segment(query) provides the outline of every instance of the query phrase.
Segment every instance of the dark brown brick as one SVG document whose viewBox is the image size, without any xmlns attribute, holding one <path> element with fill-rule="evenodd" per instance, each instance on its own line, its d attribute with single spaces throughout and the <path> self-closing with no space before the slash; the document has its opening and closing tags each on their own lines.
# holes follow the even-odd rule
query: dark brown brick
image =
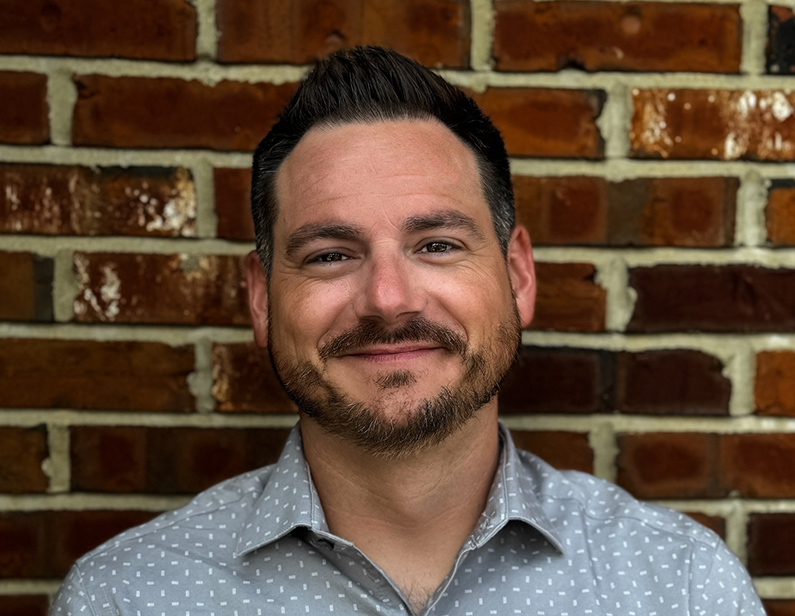
<svg viewBox="0 0 795 616">
<path fill-rule="evenodd" d="M 762 603 L 765 609 L 767 616 L 795 616 L 795 600 L 791 599 L 763 599 Z"/>
<path fill-rule="evenodd" d="M 790 6 L 770 5 L 768 9 L 768 37 L 766 47 L 766 66 L 767 72 L 777 74 L 790 74 L 795 72 L 795 14 Z"/>
<path fill-rule="evenodd" d="M 295 89 L 296 84 L 243 83 L 224 80 L 212 86 L 198 82 L 173 78 L 113 77 L 98 75 L 83 75 L 74 78 L 79 92 L 74 111 L 73 138 L 74 145 L 140 148 L 205 148 L 223 150 L 253 150 L 269 129 Z"/>
<path fill-rule="evenodd" d="M 765 212 L 768 241 L 777 245 L 790 246 L 795 245 L 795 182 L 788 180 L 775 180 L 771 184 L 768 194 L 768 199 Z"/>
<path fill-rule="evenodd" d="M 785 161 L 795 159 L 795 94 L 780 90 L 690 90 L 680 89 L 636 90 L 632 92 L 634 111 L 630 136 L 632 157 L 641 158 Z"/>
<path fill-rule="evenodd" d="M 514 156 L 599 159 L 603 158 L 603 141 L 596 121 L 602 110 L 605 94 L 601 91 L 519 88 L 488 88 L 483 93 L 468 92 L 490 117 L 502 134 L 509 154 Z"/>
<path fill-rule="evenodd" d="M 528 2 L 524 0 L 502 0 L 495 3 L 495 31 L 494 53 L 497 69 L 511 71 L 552 71 L 576 67 L 588 71 L 611 70 L 712 72 L 719 73 L 735 73 L 739 70 L 742 45 L 742 23 L 738 5 L 694 4 L 647 2 Z"/>
<path fill-rule="evenodd" d="M 137 59 L 188 61 L 195 59 L 196 15 L 194 7 L 185 0 L 127 0 L 122 3 L 110 3 L 103 0 L 82 0 L 78 3 L 67 0 L 4 0 L 3 11 L 4 17 L 0 24 L 0 53 L 41 55 L 97 57 L 117 57 Z"/>
<path fill-rule="evenodd" d="M 593 473 L 593 452 L 590 446 L 587 433 L 578 433 L 558 431 L 541 431 L 511 430 L 512 435 L 517 448 L 527 450 L 540 457 L 550 464 L 560 469 L 570 469 L 589 473 Z"/>
<path fill-rule="evenodd" d="M 726 534 L 726 520 L 722 516 L 710 515 L 700 512 L 695 512 L 689 511 L 684 513 L 700 524 L 710 529 L 723 539 L 725 540 Z"/>
<path fill-rule="evenodd" d="M 722 373 L 723 365 L 717 358 L 699 351 L 673 349 L 634 353 L 624 352 L 618 353 L 616 367 L 616 407 L 619 412 L 641 414 L 668 415 L 728 415 L 732 383 Z"/>
<path fill-rule="evenodd" d="M 790 575 L 795 574 L 795 551 L 791 548 L 795 541 L 795 516 L 791 513 L 774 513 L 770 514 L 751 514 L 748 523 L 748 559 L 747 564 L 749 572 L 753 575 Z"/>
<path fill-rule="evenodd" d="M 78 491 L 124 493 L 136 492 L 157 493 L 195 493 L 232 476 L 275 462 L 280 454 L 289 431 L 282 429 L 222 429 L 80 426 L 71 428 L 72 460 L 72 489 Z"/>
<path fill-rule="evenodd" d="M 0 343 L 0 407 L 59 408 L 158 411 L 192 411 L 195 403 L 187 384 L 187 378 L 194 368 L 194 354 L 191 346 L 175 347 L 153 342 L 104 342 L 81 340 L 5 339 Z"/>
<path fill-rule="evenodd" d="M 42 463 L 47 459 L 49 452 L 47 441 L 47 430 L 43 425 L 33 428 L 26 428 L 6 427 L 0 428 L 0 492 L 21 493 L 46 491 L 49 485 L 49 479 L 42 469 Z"/>
<path fill-rule="evenodd" d="M 659 266 L 630 269 L 629 285 L 638 293 L 635 309 L 627 328 L 631 332 L 683 331 L 690 330 L 713 331 L 791 331 L 795 329 L 795 270 L 783 269 L 769 269 L 747 265 L 712 266 L 708 265 L 659 265 Z"/>
<path fill-rule="evenodd" d="M 259 62 L 304 64 L 342 48 L 376 44 L 390 48 L 430 66 L 457 68 L 467 68 L 469 61 L 470 31 L 469 3 L 463 0 L 441 0 L 431 3 L 419 0 L 220 0 L 217 7 L 217 22 L 220 33 L 218 52 L 221 62 Z"/>
<path fill-rule="evenodd" d="M 536 264 L 537 286 L 537 300 L 534 317 L 531 327 L 535 329 L 552 329 L 562 331 L 581 331 L 592 332 L 603 331 L 605 326 L 605 303 L 606 291 L 595 282 L 596 271 L 592 264 L 582 263 L 540 263 Z"/>
<path fill-rule="evenodd" d="M 50 138 L 49 127 L 49 107 L 46 99 L 47 93 L 47 77 L 37 73 L 0 71 L 0 143 L 37 145 L 48 143 Z"/>
<path fill-rule="evenodd" d="M 756 367 L 754 392 L 756 413 L 765 416 L 795 416 L 795 386 L 795 352 L 787 350 L 759 352 L 756 356 Z"/>
<path fill-rule="evenodd" d="M 726 434 L 721 437 L 720 455 L 720 467 L 725 483 L 738 495 L 750 498 L 795 498 L 795 475 L 792 471 L 795 466 L 795 434 L 750 434 Z"/>
<path fill-rule="evenodd" d="M 49 601 L 47 595 L 2 595 L 0 598 L 0 616 L 46 616 L 48 611 Z"/>
<path fill-rule="evenodd" d="M 214 173 L 214 189 L 215 209 L 217 217 L 217 237 L 237 241 L 253 242 L 255 238 L 255 233 L 250 204 L 251 180 L 251 170 L 247 168 L 215 168 Z"/>
<path fill-rule="evenodd" d="M 53 320 L 52 286 L 53 270 L 53 259 L 40 257 L 31 253 L 13 253 L 0 251 L 0 310 L 0 320 L 27 321 L 39 321 L 48 322 Z"/>
<path fill-rule="evenodd" d="M 196 197 L 194 183 L 188 171 L 182 168 L 110 167 L 105 168 L 51 165 L 0 164 L 0 233 L 27 233 L 68 235 L 196 236 Z"/>
<path fill-rule="evenodd" d="M 250 322 L 242 263 L 242 259 L 236 256 L 218 255 L 193 256 L 182 254 L 80 253 L 74 253 L 74 266 L 78 284 L 74 303 L 75 321 L 82 322 L 169 323 L 180 324 L 244 325 Z"/>
</svg>

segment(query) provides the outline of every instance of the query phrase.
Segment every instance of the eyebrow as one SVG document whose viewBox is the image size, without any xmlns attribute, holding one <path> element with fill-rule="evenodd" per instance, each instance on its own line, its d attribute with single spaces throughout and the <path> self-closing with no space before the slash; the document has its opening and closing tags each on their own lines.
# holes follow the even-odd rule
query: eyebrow
<svg viewBox="0 0 795 616">
<path fill-rule="evenodd" d="M 454 210 L 449 210 L 426 215 L 412 216 L 406 219 L 403 225 L 404 230 L 408 232 L 417 232 L 445 228 L 464 229 L 480 240 L 485 240 L 485 235 L 473 218 Z"/>
<path fill-rule="evenodd" d="M 292 256 L 305 245 L 315 240 L 322 239 L 332 239 L 349 241 L 359 239 L 362 235 L 362 230 L 356 225 L 341 223 L 322 223 L 318 224 L 308 224 L 300 227 L 290 235 L 287 242 L 285 252 L 288 257 Z"/>
</svg>

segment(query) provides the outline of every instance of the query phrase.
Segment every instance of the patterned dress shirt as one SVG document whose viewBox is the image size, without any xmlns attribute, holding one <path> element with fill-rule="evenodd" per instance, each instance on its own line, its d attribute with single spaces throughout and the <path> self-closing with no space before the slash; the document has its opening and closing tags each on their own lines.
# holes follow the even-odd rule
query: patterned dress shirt
<svg viewBox="0 0 795 616">
<path fill-rule="evenodd" d="M 507 431 L 501 428 L 502 454 L 486 509 L 456 558 L 453 568 L 420 613 L 424 615 L 445 616 L 531 614 L 535 616 L 611 616 L 744 615 L 765 616 L 747 572 L 716 535 L 677 512 L 637 501 L 616 486 L 586 474 L 558 471 L 529 453 L 516 450 Z M 330 533 L 303 454 L 300 432 L 294 429 L 277 464 L 219 483 L 184 507 L 124 533 L 77 560 L 51 607 L 51 616 L 247 616 L 345 614 L 412 615 L 408 601 L 385 573 L 350 542 Z"/>
</svg>

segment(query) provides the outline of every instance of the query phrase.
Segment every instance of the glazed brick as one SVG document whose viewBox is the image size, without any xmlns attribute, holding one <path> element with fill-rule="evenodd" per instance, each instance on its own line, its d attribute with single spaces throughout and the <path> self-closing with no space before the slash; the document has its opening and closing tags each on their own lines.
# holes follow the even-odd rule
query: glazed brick
<svg viewBox="0 0 795 616">
<path fill-rule="evenodd" d="M 106 57 L 179 61 L 195 60 L 196 11 L 187 0 L 129 0 L 119 3 L 102 0 L 82 0 L 78 3 L 67 0 L 4 0 L 3 7 L 4 16 L 0 26 L 0 53 L 59 56 Z"/>
<path fill-rule="evenodd" d="M 617 354 L 616 369 L 616 409 L 623 413 L 662 415 L 728 415 L 732 383 L 722 373 L 724 366 L 717 358 L 699 351 L 673 349 L 634 353 L 622 352 Z"/>
<path fill-rule="evenodd" d="M 185 168 L 110 167 L 106 168 L 57 165 L 0 164 L 0 232 L 58 235 L 99 235 L 176 236 L 191 237 L 196 235 L 196 194 L 193 179 Z"/>
<path fill-rule="evenodd" d="M 795 380 L 795 352 L 787 350 L 780 351 L 764 351 L 756 354 L 756 365 L 754 391 L 755 409 L 757 414 L 765 416 L 795 416 L 795 389 L 792 384 Z"/>
<path fill-rule="evenodd" d="M 603 331 L 605 326 L 605 290 L 595 282 L 596 269 L 592 264 L 582 263 L 536 263 L 537 289 L 537 299 L 534 318 L 531 327 L 535 329 L 552 329 L 560 331 L 581 331 L 592 332 Z"/>
<path fill-rule="evenodd" d="M 159 411 L 189 411 L 194 409 L 195 402 L 188 388 L 187 378 L 194 369 L 194 355 L 192 346 L 173 347 L 154 342 L 25 339 L 5 339 L 0 342 L 0 408 L 60 408 Z"/>
<path fill-rule="evenodd" d="M 747 565 L 749 572 L 753 575 L 790 575 L 795 574 L 795 552 L 791 549 L 795 540 L 795 515 L 788 513 L 773 513 L 769 514 L 750 514 L 748 525 L 748 556 Z"/>
<path fill-rule="evenodd" d="M 792 471 L 795 466 L 795 434 L 755 434 L 724 434 L 721 439 L 721 471 L 725 484 L 737 494 L 751 498 L 795 498 L 795 475 Z"/>
<path fill-rule="evenodd" d="M 775 245 L 790 246 L 795 245 L 795 181 L 789 180 L 773 180 L 768 191 L 768 198 L 765 211 L 767 235 L 768 241 Z"/>
<path fill-rule="evenodd" d="M 24 428 L 8 427 L 0 428 L 0 492 L 21 493 L 46 491 L 49 485 L 49 481 L 42 469 L 42 464 L 49 454 L 47 439 L 47 432 L 45 426 L 38 426 L 33 428 Z"/>
<path fill-rule="evenodd" d="M 584 472 L 593 473 L 593 452 L 590 446 L 587 433 L 578 433 L 558 431 L 543 431 L 511 430 L 516 447 L 530 452 L 538 456 L 556 468 L 576 470 Z"/>
<path fill-rule="evenodd" d="M 605 100 L 605 92 L 594 90 L 539 89 L 527 88 L 488 88 L 483 93 L 468 92 L 499 129 L 505 142 L 508 153 L 512 156 L 601 159 L 604 155 L 604 143 L 595 121 L 600 114 Z"/>
<path fill-rule="evenodd" d="M 47 76 L 35 73 L 0 71 L 0 143 L 34 145 L 49 143 L 49 106 L 46 99 L 47 93 Z"/>
<path fill-rule="evenodd" d="M 244 325 L 250 323 L 245 286 L 245 277 L 240 256 L 210 255 L 194 256 L 186 255 L 115 253 L 74 253 L 74 268 L 79 287 L 74 302 L 75 320 L 79 322 L 158 323 L 222 325 Z"/>
<path fill-rule="evenodd" d="M 0 578 L 63 578 L 75 560 L 85 553 L 123 531 L 152 519 L 156 514 L 151 512 L 94 510 L 90 511 L 47 511 L 25 512 L 0 512 L 0 545 L 4 546 L 0 553 Z"/>
<path fill-rule="evenodd" d="M 639 158 L 783 161 L 795 159 L 795 94 L 780 90 L 707 90 L 673 89 L 643 90 L 634 89 L 632 93 L 634 112 L 630 130 L 631 156 Z"/>
<path fill-rule="evenodd" d="M 80 146 L 97 146 L 139 148 L 205 148 L 223 150 L 253 150 L 269 129 L 295 89 L 296 84 L 243 83 L 225 80 L 213 85 L 173 78 L 113 77 L 98 75 L 82 75 L 74 78 L 78 91 L 73 120 L 73 144 Z"/>
<path fill-rule="evenodd" d="M 716 533 L 720 537 L 725 540 L 726 534 L 726 520 L 722 516 L 710 515 L 700 512 L 688 511 L 684 513 L 697 522 Z"/>
<path fill-rule="evenodd" d="M 215 210 L 217 218 L 217 237 L 237 241 L 253 242 L 255 238 L 254 224 L 252 218 L 250 202 L 251 184 L 251 170 L 247 168 L 215 168 L 214 173 L 214 192 Z"/>
<path fill-rule="evenodd" d="M 431 67 L 466 68 L 469 63 L 470 29 L 469 4 L 466 0 L 440 0 L 432 3 L 421 0 L 218 0 L 216 16 L 219 32 L 218 55 L 221 62 L 256 62 L 304 64 L 344 47 L 377 44 L 394 50 Z"/>
<path fill-rule="evenodd" d="M 46 616 L 48 611 L 49 601 L 47 595 L 2 595 L 0 598 L 0 616 Z"/>
<path fill-rule="evenodd" d="M 632 332 L 684 331 L 689 330 L 712 331 L 792 331 L 795 327 L 795 270 L 783 269 L 769 269 L 747 265 L 661 265 L 630 269 L 629 284 L 637 293 L 635 308 L 627 329 Z"/>
<path fill-rule="evenodd" d="M 195 493 L 225 479 L 277 461 L 290 430 L 249 428 L 241 429 L 163 428 L 90 426 L 77 426 L 71 428 L 72 491 L 130 493 Z"/>
<path fill-rule="evenodd" d="M 49 322 L 53 320 L 52 284 L 53 274 L 53 260 L 25 252 L 0 252 L 0 312 L 0 320 Z"/>
<path fill-rule="evenodd" d="M 766 612 L 767 616 L 795 616 L 795 600 L 791 599 L 763 599 L 762 602 Z"/>
<path fill-rule="evenodd" d="M 790 6 L 770 5 L 768 9 L 768 38 L 766 48 L 766 66 L 767 72 L 777 74 L 792 74 L 795 70 L 795 14 Z"/>
<path fill-rule="evenodd" d="M 214 344 L 212 350 L 213 394 L 216 404 L 216 412 L 269 413 L 295 412 L 296 408 L 286 395 L 273 370 L 267 351 L 253 344 Z"/>
<path fill-rule="evenodd" d="M 522 0 L 500 0 L 495 3 L 494 59 L 497 70 L 510 71 L 554 71 L 569 68 L 591 71 L 614 70 L 734 73 L 739 72 L 742 44 L 742 23 L 738 5 L 694 4 L 673 4 L 653 2 L 529 2 Z"/>
</svg>

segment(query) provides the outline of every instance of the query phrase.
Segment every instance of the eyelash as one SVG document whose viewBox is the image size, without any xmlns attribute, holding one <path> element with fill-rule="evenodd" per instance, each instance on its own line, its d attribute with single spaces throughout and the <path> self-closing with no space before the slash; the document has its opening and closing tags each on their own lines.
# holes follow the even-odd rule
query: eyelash
<svg viewBox="0 0 795 616">
<path fill-rule="evenodd" d="M 422 244 L 418 252 L 428 254 L 448 254 L 459 249 L 459 246 L 449 241 L 437 240 L 433 240 Z M 335 251 L 318 254 L 309 259 L 308 263 L 328 264 L 333 263 L 337 263 L 348 260 L 352 258 L 342 252 Z M 429 250 L 432 246 L 445 248 L 441 250 Z"/>
</svg>

